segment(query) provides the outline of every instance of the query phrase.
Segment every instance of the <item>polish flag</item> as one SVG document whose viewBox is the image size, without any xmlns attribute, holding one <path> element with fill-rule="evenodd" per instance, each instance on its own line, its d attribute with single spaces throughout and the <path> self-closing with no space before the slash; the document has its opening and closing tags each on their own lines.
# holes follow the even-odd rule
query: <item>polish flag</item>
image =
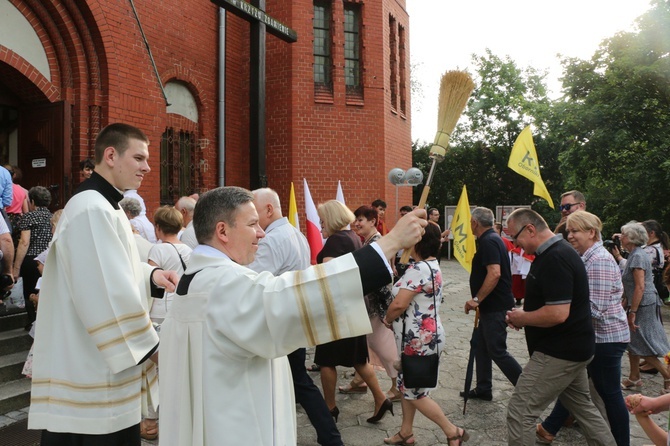
<svg viewBox="0 0 670 446">
<path fill-rule="evenodd" d="M 341 184 L 340 180 L 338 180 L 338 185 L 336 195 L 336 200 L 346 206 L 346 205 Z"/>
<path fill-rule="evenodd" d="M 311 264 L 316 264 L 316 257 L 323 247 L 323 241 L 320 228 L 321 228 L 320 221 L 317 210 L 310 193 L 306 179 L 304 180 L 305 209 L 307 218 L 306 223 L 306 234 L 311 253 Z"/>
<path fill-rule="evenodd" d="M 346 205 L 342 188 L 340 180 L 338 180 L 338 185 L 336 195 L 336 200 L 346 206 Z M 348 230 L 352 228 L 348 224 L 346 228 Z"/>
</svg>

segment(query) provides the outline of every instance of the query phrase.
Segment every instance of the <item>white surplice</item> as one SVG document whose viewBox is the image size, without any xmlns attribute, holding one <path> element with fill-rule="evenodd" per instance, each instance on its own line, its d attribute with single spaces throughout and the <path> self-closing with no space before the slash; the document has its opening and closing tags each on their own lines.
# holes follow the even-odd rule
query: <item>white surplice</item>
<svg viewBox="0 0 670 446">
<path fill-rule="evenodd" d="M 150 392 L 153 403 L 158 403 L 155 363 L 149 361 L 139 364 L 158 344 L 158 337 L 151 324 L 148 313 L 149 279 L 153 267 L 140 262 L 134 238 L 124 210 L 113 208 L 106 197 L 94 189 L 77 194 L 68 202 L 57 226 L 45 265 L 36 329 L 29 421 L 29 429 L 45 429 L 49 431 L 99 435 L 117 432 L 139 423 Z M 105 181 L 96 176 L 98 183 Z"/>
<path fill-rule="evenodd" d="M 162 326 L 160 354 L 160 446 L 220 446 L 234 444 L 261 446 L 283 446 L 296 444 L 296 423 L 294 395 L 290 368 L 285 355 L 299 348 L 370 333 L 371 328 L 364 302 L 359 268 L 350 254 L 300 272 L 290 272 L 277 277 L 267 273 L 257 273 L 230 260 L 220 251 L 201 245 L 194 250 L 186 275 L 196 273 L 185 296 L 177 295 Z"/>
</svg>

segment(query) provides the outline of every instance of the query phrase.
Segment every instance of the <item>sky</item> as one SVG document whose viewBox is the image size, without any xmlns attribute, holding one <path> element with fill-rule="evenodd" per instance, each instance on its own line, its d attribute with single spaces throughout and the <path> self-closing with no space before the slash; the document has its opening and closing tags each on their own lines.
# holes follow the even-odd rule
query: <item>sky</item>
<svg viewBox="0 0 670 446">
<path fill-rule="evenodd" d="M 530 67 L 548 71 L 547 84 L 550 90 L 550 97 L 558 97 L 560 90 L 561 65 L 557 55 L 590 59 L 602 41 L 620 31 L 632 30 L 636 18 L 649 9 L 650 0 L 461 0 L 406 0 L 406 7 L 410 17 L 410 55 L 413 72 L 411 76 L 421 84 L 421 93 L 412 95 L 412 140 L 433 141 L 437 127 L 437 113 L 440 76 L 447 70 L 469 69 L 472 74 L 471 54 L 483 55 L 487 47 L 496 55 L 502 58 L 507 55 L 521 68 Z"/>
</svg>

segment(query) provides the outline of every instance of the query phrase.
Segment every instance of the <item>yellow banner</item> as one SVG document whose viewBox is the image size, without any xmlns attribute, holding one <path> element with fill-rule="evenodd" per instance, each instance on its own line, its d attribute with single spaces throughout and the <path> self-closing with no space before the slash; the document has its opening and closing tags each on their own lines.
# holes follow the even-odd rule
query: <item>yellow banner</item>
<svg viewBox="0 0 670 446">
<path fill-rule="evenodd" d="M 528 179 L 534 183 L 534 189 L 533 194 L 545 199 L 553 210 L 554 206 L 553 201 L 542 179 L 539 166 L 539 162 L 533 141 L 530 126 L 526 126 L 516 139 L 508 163 L 508 167 L 517 173 Z"/>
<path fill-rule="evenodd" d="M 454 251 L 454 256 L 466 271 L 471 272 L 472 260 L 476 251 L 475 240 L 470 221 L 471 221 L 470 207 L 466 187 L 464 184 L 451 225 L 451 232 L 453 237 Z"/>
<path fill-rule="evenodd" d="M 288 212 L 288 220 L 295 228 L 300 229 L 299 227 L 298 216 L 297 205 L 295 197 L 293 182 L 291 182 L 290 195 L 289 207 Z"/>
</svg>

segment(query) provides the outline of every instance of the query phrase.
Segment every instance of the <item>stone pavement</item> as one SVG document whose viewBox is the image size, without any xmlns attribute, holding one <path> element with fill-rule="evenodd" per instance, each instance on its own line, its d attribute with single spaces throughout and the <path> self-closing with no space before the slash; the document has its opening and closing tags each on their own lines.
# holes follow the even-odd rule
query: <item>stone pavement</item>
<svg viewBox="0 0 670 446">
<path fill-rule="evenodd" d="M 443 259 L 441 265 L 444 281 L 444 303 L 441 307 L 440 315 L 447 337 L 445 352 L 441 354 L 439 388 L 430 394 L 439 404 L 452 422 L 470 433 L 469 445 L 507 445 L 506 413 L 507 403 L 513 391 L 513 387 L 494 364 L 494 382 L 493 401 L 468 400 L 466 415 L 463 415 L 463 401 L 459 394 L 463 386 L 475 313 L 464 315 L 463 305 L 469 294 L 468 274 L 456 261 Z M 374 408 L 373 398 L 369 392 L 364 395 L 337 395 L 337 404 L 340 411 L 338 426 L 346 446 L 383 445 L 383 439 L 394 434 L 399 430 L 402 414 L 400 403 L 395 404 L 395 416 L 388 415 L 377 425 L 368 424 L 365 420 L 372 415 Z M 421 446 L 447 445 L 446 437 L 436 425 L 417 412 L 415 420 L 414 435 Z M 298 446 L 316 445 L 316 435 L 301 407 L 297 406 Z M 508 348 L 523 367 L 527 363 L 528 355 L 523 331 L 509 330 Z M 570 445 L 585 445 L 586 441 L 577 428 L 562 428 L 553 444 L 557 446 Z M 663 385 L 661 376 L 647 375 L 642 390 L 645 394 L 658 395 Z M 631 446 L 651 444 L 633 417 L 631 421 Z M 338 368 L 339 376 L 338 385 L 348 384 L 353 369 Z M 390 380 L 382 370 L 377 375 L 384 390 L 390 388 Z M 667 421 L 667 414 L 655 416 L 658 423 L 664 426 Z M 628 358 L 624 356 L 624 375 L 628 370 Z M 310 373 L 314 380 L 319 385 L 319 373 Z M 669 316 L 664 314 L 664 320 L 670 320 Z M 550 407 L 544 415 L 549 415 Z M 309 357 L 307 364 L 311 364 Z"/>
<path fill-rule="evenodd" d="M 507 403 L 513 391 L 513 387 L 494 364 L 494 389 L 492 402 L 469 400 L 466 415 L 462 415 L 463 401 L 458 392 L 462 390 L 469 351 L 469 343 L 473 326 L 473 313 L 465 315 L 463 311 L 463 303 L 469 295 L 468 274 L 456 261 L 442 260 L 441 266 L 445 281 L 444 292 L 445 301 L 441 308 L 441 317 L 447 337 L 445 352 L 441 357 L 439 387 L 430 395 L 436 400 L 453 423 L 468 430 L 471 436 L 469 445 L 497 446 L 507 444 L 506 415 Z M 383 439 L 397 432 L 401 423 L 401 408 L 399 403 L 394 404 L 395 416 L 388 415 L 377 425 L 368 424 L 365 420 L 373 413 L 373 399 L 369 393 L 364 395 L 337 395 L 337 402 L 340 412 L 338 423 L 345 445 L 353 446 L 383 445 Z M 446 438 L 440 429 L 418 412 L 415 420 L 414 435 L 421 446 L 446 445 Z M 302 408 L 297 406 L 298 446 L 316 446 L 316 435 Z M 508 339 L 509 350 L 523 366 L 528 358 L 523 331 L 517 332 L 510 329 Z M 587 444 L 577 428 L 563 428 L 552 445 L 558 446 Z M 662 386 L 662 376 L 646 375 L 642 392 L 649 395 L 658 395 Z M 632 417 L 631 422 L 631 446 L 639 446 L 651 444 Z M 25 417 L 27 409 L 0 417 L 0 426 Z M 353 369 L 339 368 L 339 385 L 347 384 Z M 377 375 L 384 390 L 390 388 L 390 379 L 380 370 Z M 653 416 L 659 425 L 666 426 L 667 414 Z M 670 308 L 664 307 L 664 320 L 670 320 Z M 628 359 L 623 357 L 624 377 L 628 371 Z M 142 441 L 144 446 L 156 445 L 159 441 Z M 319 386 L 319 373 L 310 373 Z M 311 365 L 311 358 L 307 357 L 307 365 Z M 544 415 L 550 413 L 550 407 Z"/>
</svg>

